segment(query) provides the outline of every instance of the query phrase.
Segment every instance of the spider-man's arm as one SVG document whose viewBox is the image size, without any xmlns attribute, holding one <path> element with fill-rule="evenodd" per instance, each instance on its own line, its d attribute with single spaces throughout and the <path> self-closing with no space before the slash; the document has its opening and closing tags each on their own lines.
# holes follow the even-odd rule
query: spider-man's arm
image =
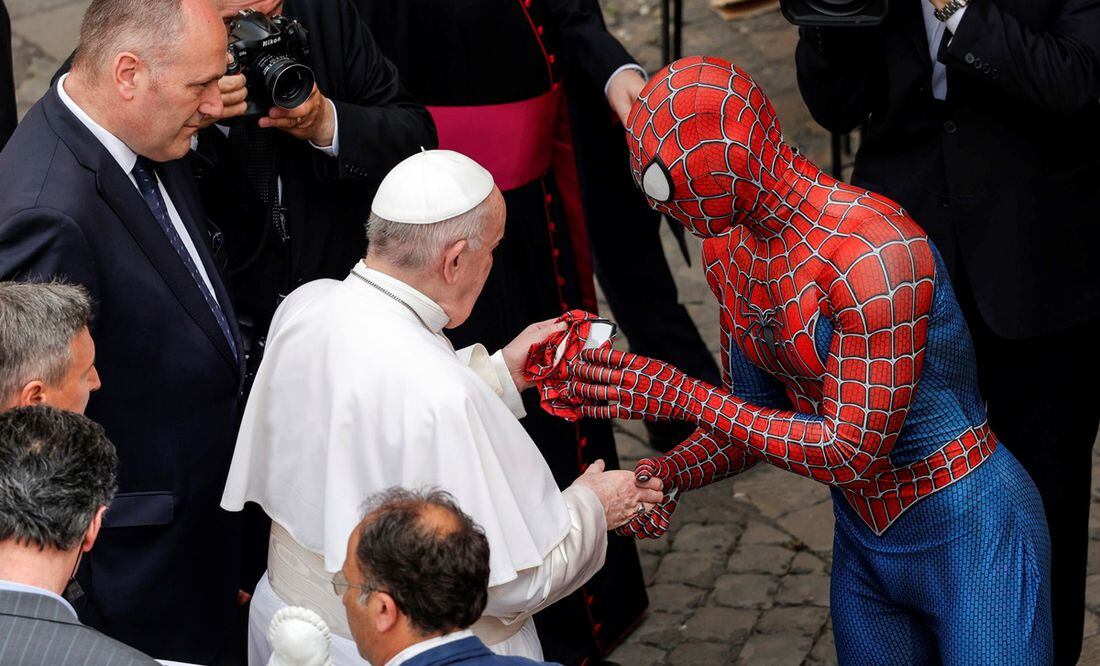
<svg viewBox="0 0 1100 666">
<path fill-rule="evenodd" d="M 643 479 L 656 476 L 662 480 L 665 499 L 650 511 L 636 516 L 616 531 L 621 535 L 639 538 L 659 538 L 667 531 L 681 492 L 701 487 L 736 475 L 755 465 L 760 459 L 743 447 L 707 427 L 700 427 L 686 440 L 662 456 L 642 459 L 635 467 L 635 475 Z M 788 403 L 782 384 L 766 372 L 749 362 L 728 333 L 727 320 L 723 315 L 722 377 L 724 385 L 730 388 L 731 393 L 748 402 L 778 408 L 786 407 Z"/>
<path fill-rule="evenodd" d="M 904 238 L 880 225 L 865 236 L 853 236 L 833 254 L 833 262 L 820 279 L 836 328 L 824 374 L 820 412 L 810 415 L 753 404 L 727 391 L 687 377 L 674 367 L 659 361 L 609 350 L 581 354 L 586 362 L 573 371 L 583 382 L 573 387 L 576 394 L 613 404 L 584 407 L 584 414 L 602 418 L 672 418 L 692 421 L 746 447 L 751 453 L 790 471 L 838 486 L 860 486 L 880 471 L 903 424 L 920 373 L 933 290 L 934 262 L 926 238 Z"/>
</svg>

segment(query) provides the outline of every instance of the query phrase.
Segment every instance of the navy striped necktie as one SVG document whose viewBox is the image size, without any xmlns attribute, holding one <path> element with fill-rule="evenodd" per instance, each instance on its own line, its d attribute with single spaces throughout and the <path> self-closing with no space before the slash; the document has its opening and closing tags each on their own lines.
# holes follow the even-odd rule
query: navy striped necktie
<svg viewBox="0 0 1100 666">
<path fill-rule="evenodd" d="M 213 296 L 190 254 L 172 223 L 158 185 L 155 164 L 139 155 L 132 171 L 139 190 L 149 209 L 182 262 L 192 277 L 235 356 L 237 355 L 237 346 L 223 311 L 219 304 Z"/>
</svg>

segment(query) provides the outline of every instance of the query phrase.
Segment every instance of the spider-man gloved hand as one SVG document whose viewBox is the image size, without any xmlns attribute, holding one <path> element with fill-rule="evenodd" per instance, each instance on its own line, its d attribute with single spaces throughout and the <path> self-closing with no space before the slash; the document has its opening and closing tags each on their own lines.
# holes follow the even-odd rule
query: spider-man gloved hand
<svg viewBox="0 0 1100 666">
<path fill-rule="evenodd" d="M 608 419 L 682 420 L 697 423 L 710 386 L 692 378 L 668 363 L 608 348 L 584 351 L 570 369 L 571 380 L 568 388 L 571 393 L 584 399 L 588 404 L 581 407 L 582 415 L 593 418 Z"/>
<path fill-rule="evenodd" d="M 676 472 L 669 463 L 668 459 L 663 456 L 640 460 L 635 469 L 635 478 L 642 482 L 655 477 L 661 479 L 664 497 L 660 503 L 648 512 L 638 513 L 624 525 L 615 530 L 620 536 L 632 536 L 639 539 L 662 537 L 669 528 L 671 516 L 677 506 L 679 490 L 676 479 Z"/>
</svg>

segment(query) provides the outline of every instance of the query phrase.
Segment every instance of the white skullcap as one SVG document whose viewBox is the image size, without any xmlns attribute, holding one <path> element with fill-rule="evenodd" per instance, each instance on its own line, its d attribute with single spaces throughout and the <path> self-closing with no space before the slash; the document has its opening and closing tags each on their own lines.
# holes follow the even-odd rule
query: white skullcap
<svg viewBox="0 0 1100 666">
<path fill-rule="evenodd" d="M 449 150 L 423 150 L 397 164 L 384 178 L 373 201 L 372 212 L 385 220 L 409 224 L 430 224 L 451 218 L 474 209 L 488 198 L 494 187 L 493 177 L 487 170 L 465 155 Z"/>
</svg>

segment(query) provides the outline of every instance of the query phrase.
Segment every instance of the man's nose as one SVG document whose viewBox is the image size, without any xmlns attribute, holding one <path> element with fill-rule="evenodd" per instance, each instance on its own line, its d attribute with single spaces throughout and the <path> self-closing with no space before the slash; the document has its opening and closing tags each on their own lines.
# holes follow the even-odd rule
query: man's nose
<svg viewBox="0 0 1100 666">
<path fill-rule="evenodd" d="M 91 382 L 90 391 L 95 391 L 101 388 L 101 381 L 97 370 L 93 365 L 91 372 Z"/>
<path fill-rule="evenodd" d="M 224 108 L 219 88 L 216 82 L 207 88 L 209 89 L 205 93 L 198 109 L 199 112 L 208 116 L 219 117 L 222 115 Z"/>
</svg>

